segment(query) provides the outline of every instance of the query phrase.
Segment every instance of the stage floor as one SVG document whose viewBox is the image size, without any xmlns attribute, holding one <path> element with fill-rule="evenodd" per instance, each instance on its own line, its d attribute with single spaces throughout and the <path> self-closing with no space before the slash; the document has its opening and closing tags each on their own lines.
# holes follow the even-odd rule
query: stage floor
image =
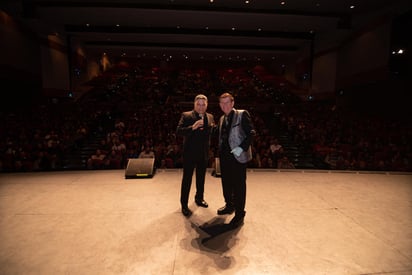
<svg viewBox="0 0 412 275">
<path fill-rule="evenodd" d="M 100 274 L 292 274 L 382 274 L 401 275 L 412 274 L 412 174 L 374 173 L 286 170 L 249 170 L 248 177 L 245 225 L 235 230 L 227 230 L 220 224 L 229 222 L 233 215 L 217 216 L 215 210 L 224 205 L 219 177 L 213 177 L 209 170 L 206 178 L 205 199 L 209 204 L 208 209 L 196 207 L 193 200 L 195 183 L 192 187 L 189 206 L 195 213 L 188 219 L 181 214 L 179 201 L 182 170 L 157 170 L 153 178 L 143 179 L 125 179 L 123 170 L 93 171 L 74 171 L 39 173 L 0 174 L 0 274 Z M 198 225 L 209 227 L 203 231 Z"/>
</svg>

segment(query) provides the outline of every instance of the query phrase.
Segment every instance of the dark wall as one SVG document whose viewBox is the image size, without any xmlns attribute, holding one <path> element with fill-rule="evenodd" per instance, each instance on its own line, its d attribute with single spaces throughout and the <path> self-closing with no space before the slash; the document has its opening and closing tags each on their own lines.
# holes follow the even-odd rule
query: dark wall
<svg viewBox="0 0 412 275">
<path fill-rule="evenodd" d="M 18 109 L 21 107 L 29 106 L 39 100 L 41 93 L 41 85 L 42 87 L 41 77 L 38 75 L 34 75 L 27 72 L 16 69 L 9 65 L 2 64 L 0 67 L 0 73 L 1 93 L 0 106 L 2 110 L 13 110 Z"/>
</svg>

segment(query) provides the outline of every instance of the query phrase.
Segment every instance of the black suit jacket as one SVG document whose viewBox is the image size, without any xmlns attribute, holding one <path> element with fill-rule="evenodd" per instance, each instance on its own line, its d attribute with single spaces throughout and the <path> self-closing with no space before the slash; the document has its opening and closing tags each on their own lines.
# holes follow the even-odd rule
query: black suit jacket
<svg viewBox="0 0 412 275">
<path fill-rule="evenodd" d="M 214 118 L 212 114 L 206 112 L 204 127 L 192 130 L 191 126 L 200 118 L 199 114 L 193 110 L 192 111 L 184 112 L 181 115 L 177 128 L 177 135 L 180 135 L 184 137 L 183 146 L 183 156 L 185 161 L 198 160 L 204 159 L 206 162 L 208 159 L 208 155 L 210 143 L 210 138 L 211 132 L 215 125 Z"/>
</svg>

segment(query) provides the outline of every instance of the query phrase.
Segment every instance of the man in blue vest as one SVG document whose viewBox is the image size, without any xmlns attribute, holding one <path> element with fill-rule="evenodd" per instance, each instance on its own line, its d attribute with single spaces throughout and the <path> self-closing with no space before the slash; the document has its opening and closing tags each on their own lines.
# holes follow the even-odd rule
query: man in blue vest
<svg viewBox="0 0 412 275">
<path fill-rule="evenodd" d="M 219 98 L 219 105 L 224 114 L 220 118 L 218 127 L 219 133 L 219 150 L 221 177 L 223 193 L 225 201 L 225 206 L 217 210 L 218 215 L 222 215 L 235 213 L 235 215 L 229 223 L 232 228 L 236 228 L 242 225 L 244 221 L 246 196 L 246 178 L 247 162 L 252 159 L 251 146 L 252 138 L 255 133 L 249 112 L 245 110 L 238 110 L 234 108 L 234 97 L 229 93 L 223 93 Z"/>
</svg>

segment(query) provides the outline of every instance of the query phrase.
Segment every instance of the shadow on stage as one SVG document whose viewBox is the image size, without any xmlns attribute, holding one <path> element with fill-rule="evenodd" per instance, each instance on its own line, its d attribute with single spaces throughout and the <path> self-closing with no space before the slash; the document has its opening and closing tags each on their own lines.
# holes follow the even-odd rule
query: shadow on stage
<svg viewBox="0 0 412 275">
<path fill-rule="evenodd" d="M 196 230 L 199 235 L 199 237 L 193 240 L 201 250 L 207 250 L 210 252 L 219 253 L 223 253 L 227 251 L 235 245 L 236 240 L 236 236 L 239 231 L 241 227 L 235 229 L 227 223 L 224 223 L 224 219 L 217 217 L 201 225 L 196 224 L 192 222 L 191 224 L 192 228 Z"/>
</svg>

